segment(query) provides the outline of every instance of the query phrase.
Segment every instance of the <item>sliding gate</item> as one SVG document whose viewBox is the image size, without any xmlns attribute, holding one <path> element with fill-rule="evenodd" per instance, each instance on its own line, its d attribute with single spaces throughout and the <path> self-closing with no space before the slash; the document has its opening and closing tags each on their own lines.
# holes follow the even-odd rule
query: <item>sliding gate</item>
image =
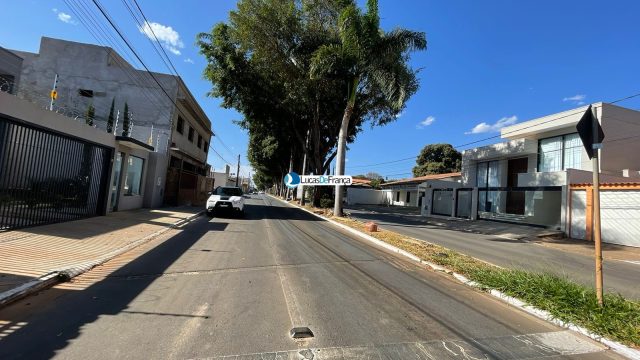
<svg viewBox="0 0 640 360">
<path fill-rule="evenodd" d="M 0 231 L 50 223 L 66 221 L 104 214 L 106 209 L 108 185 L 113 149 L 5 116 L 0 113 Z"/>
</svg>

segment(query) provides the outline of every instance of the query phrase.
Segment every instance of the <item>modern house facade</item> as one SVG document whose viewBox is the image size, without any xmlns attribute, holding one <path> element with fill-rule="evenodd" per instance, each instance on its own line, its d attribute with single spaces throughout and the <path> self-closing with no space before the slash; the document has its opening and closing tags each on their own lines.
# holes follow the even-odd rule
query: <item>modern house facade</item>
<svg viewBox="0 0 640 360">
<path fill-rule="evenodd" d="M 462 178 L 459 184 L 432 184 L 436 194 L 431 196 L 447 195 L 440 200 L 452 202 L 451 216 L 458 216 L 456 209 L 461 193 L 471 200 L 463 203 L 470 208 L 461 210 L 467 215 L 462 217 L 518 222 L 558 229 L 565 231 L 570 220 L 567 210 L 569 199 L 567 188 L 570 184 L 590 182 L 592 178 L 592 165 L 575 127 L 589 106 L 574 109 L 528 121 L 501 129 L 501 136 L 505 142 L 464 150 L 462 157 Z M 640 153 L 640 142 L 636 141 L 640 133 L 640 112 L 605 103 L 592 104 L 606 136 L 600 154 L 600 177 L 603 182 L 629 181 L 629 176 L 637 178 L 640 167 L 640 158 L 627 155 Z M 433 215 L 432 208 L 422 214 Z"/>
<path fill-rule="evenodd" d="M 47 108 L 50 103 L 50 92 L 57 75 L 57 96 L 52 110 L 84 122 L 90 105 L 95 109 L 93 126 L 106 132 L 109 128 L 118 141 L 115 153 L 108 210 L 112 211 L 132 209 L 142 207 L 156 207 L 165 204 L 173 205 L 194 204 L 203 201 L 206 194 L 207 155 L 212 133 L 210 121 L 180 77 L 161 73 L 150 73 L 136 69 L 111 48 L 43 37 L 38 53 L 10 50 L 22 60 L 17 96 Z M 128 109 L 129 131 L 124 130 L 125 103 Z M 112 105 L 114 111 L 112 125 L 107 124 Z M 139 179 L 144 179 L 138 186 L 132 186 Z"/>
</svg>

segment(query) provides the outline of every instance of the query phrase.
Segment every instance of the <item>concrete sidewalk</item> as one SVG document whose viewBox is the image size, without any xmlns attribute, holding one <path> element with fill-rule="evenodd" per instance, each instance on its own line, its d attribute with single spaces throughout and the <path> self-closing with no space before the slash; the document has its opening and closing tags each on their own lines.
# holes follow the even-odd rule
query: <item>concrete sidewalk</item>
<svg viewBox="0 0 640 360">
<path fill-rule="evenodd" d="M 194 207 L 175 207 L 177 208 L 144 209 L 111 213 L 109 215 L 0 233 L 0 306 L 12 300 L 16 293 L 35 287 L 45 287 L 57 281 L 58 275 L 74 276 L 87 270 L 130 248 L 134 247 L 174 226 L 190 220 L 202 213 L 202 209 Z"/>
</svg>

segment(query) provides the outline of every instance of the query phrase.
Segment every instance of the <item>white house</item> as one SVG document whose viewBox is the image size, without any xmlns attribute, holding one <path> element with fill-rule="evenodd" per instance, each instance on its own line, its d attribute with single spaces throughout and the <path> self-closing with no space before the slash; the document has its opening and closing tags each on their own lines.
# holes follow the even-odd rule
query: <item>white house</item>
<svg viewBox="0 0 640 360">
<path fill-rule="evenodd" d="M 437 207 L 450 210 L 452 216 L 519 222 L 565 230 L 568 222 L 567 208 L 568 198 L 567 185 L 592 181 L 592 164 L 577 133 L 576 125 L 589 106 L 585 106 L 506 127 L 501 130 L 501 136 L 505 142 L 464 150 L 462 157 L 462 180 L 460 184 L 437 184 L 427 185 L 427 199 L 421 213 L 428 216 L 439 213 L 432 210 Z M 601 182 L 630 181 L 629 176 L 638 177 L 640 162 L 640 112 L 606 103 L 592 104 L 605 134 L 600 157 Z M 443 208 L 438 201 L 448 201 L 452 204 Z M 459 204 L 459 192 L 466 200 Z"/>
<path fill-rule="evenodd" d="M 454 182 L 459 182 L 461 178 L 461 173 L 456 172 L 454 173 L 436 174 L 404 179 L 381 184 L 383 191 L 391 193 L 384 197 L 389 200 L 389 205 L 419 207 L 421 207 L 425 193 L 419 189 L 420 185 L 421 184 L 429 180 L 440 180 Z"/>
</svg>

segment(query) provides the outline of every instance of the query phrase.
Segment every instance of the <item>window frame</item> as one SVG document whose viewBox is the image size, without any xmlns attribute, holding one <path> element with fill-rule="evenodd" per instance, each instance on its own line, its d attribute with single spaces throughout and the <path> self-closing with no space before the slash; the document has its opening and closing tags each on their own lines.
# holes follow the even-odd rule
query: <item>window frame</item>
<svg viewBox="0 0 640 360">
<path fill-rule="evenodd" d="M 184 119 L 179 116 L 178 117 L 176 127 L 176 131 L 181 134 L 184 135 Z"/>
<path fill-rule="evenodd" d="M 206 153 L 208 153 L 209 143 L 206 141 L 204 142 L 203 151 Z"/>
<path fill-rule="evenodd" d="M 566 140 L 564 139 L 568 136 L 575 135 L 579 134 L 576 131 L 571 133 L 567 133 L 565 134 L 552 136 L 538 139 L 537 156 L 537 163 L 536 172 L 555 172 L 553 171 L 540 171 L 540 168 L 542 156 L 541 143 L 542 141 L 556 138 L 560 138 L 561 144 L 560 154 L 561 162 L 561 166 L 560 170 L 554 170 L 557 171 L 566 171 L 565 162 L 565 158 L 566 154 L 565 153 L 566 149 L 565 144 Z M 580 140 L 581 144 L 582 142 L 581 138 Z"/>
<path fill-rule="evenodd" d="M 192 143 L 194 142 L 194 136 L 195 132 L 194 128 L 190 125 L 189 126 L 188 134 L 187 136 L 188 140 Z"/>
<path fill-rule="evenodd" d="M 143 183 L 145 167 L 145 159 L 141 157 L 129 154 L 126 154 L 126 161 L 127 165 L 126 170 L 124 175 L 123 190 L 125 190 L 123 196 L 143 196 Z M 141 166 L 139 180 L 138 189 L 137 193 L 133 193 L 130 188 L 127 188 L 127 179 L 131 165 L 129 162 L 131 158 L 135 158 L 141 160 Z"/>
<path fill-rule="evenodd" d="M 203 138 L 202 135 L 198 133 L 197 144 L 197 146 L 200 150 L 202 147 Z"/>
</svg>

